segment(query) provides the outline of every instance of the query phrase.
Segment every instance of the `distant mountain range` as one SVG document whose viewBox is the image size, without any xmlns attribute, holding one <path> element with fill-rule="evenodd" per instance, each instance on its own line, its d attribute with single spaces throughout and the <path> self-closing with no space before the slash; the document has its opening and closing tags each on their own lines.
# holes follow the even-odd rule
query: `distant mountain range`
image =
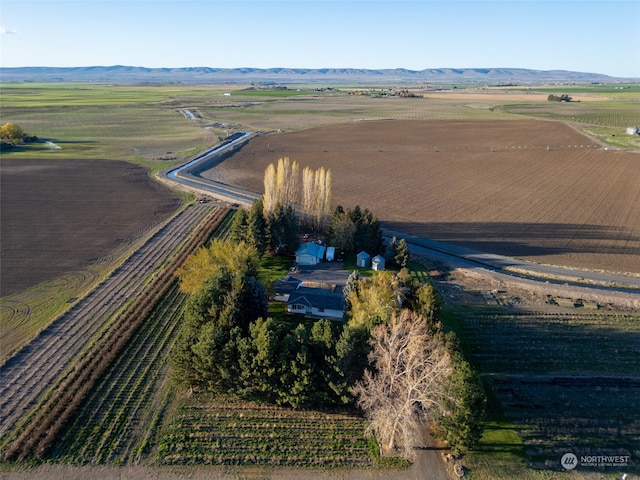
<svg viewBox="0 0 640 480">
<path fill-rule="evenodd" d="M 418 71 L 405 69 L 364 69 L 342 68 L 309 69 L 295 68 L 271 68 L 267 69 L 249 68 L 217 68 L 201 67 L 179 68 L 152 68 L 125 66 L 94 66 L 90 67 L 34 67 L 0 68 L 0 82 L 96 82 L 148 84 L 157 83 L 197 84 L 218 83 L 241 84 L 354 84 L 423 84 L 427 83 L 446 84 L 465 84 L 474 83 L 494 85 L 499 84 L 587 83 L 629 82 L 634 79 L 611 77 L 603 74 L 556 70 L 547 71 L 515 68 L 472 68 L 456 69 L 452 68 L 428 69 Z"/>
</svg>

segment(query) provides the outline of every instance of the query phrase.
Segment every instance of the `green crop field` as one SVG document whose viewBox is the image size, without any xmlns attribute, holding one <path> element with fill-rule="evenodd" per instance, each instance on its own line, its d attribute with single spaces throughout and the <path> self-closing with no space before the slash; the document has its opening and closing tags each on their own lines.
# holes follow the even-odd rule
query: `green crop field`
<svg viewBox="0 0 640 480">
<path fill-rule="evenodd" d="M 283 466 L 360 467 L 373 465 L 365 433 L 366 424 L 360 416 L 346 411 L 307 411 L 221 399 L 182 399 L 163 429 L 159 442 L 157 458 L 161 464 L 189 464 Z"/>
<path fill-rule="evenodd" d="M 492 399 L 491 413 L 480 448 L 468 457 L 470 469 L 478 471 L 478 478 L 495 471 L 496 462 L 505 462 L 507 471 L 530 464 L 541 470 L 551 466 L 558 467 L 561 454 L 570 451 L 585 455 L 601 452 L 616 452 L 636 458 L 640 449 L 639 437 L 640 433 L 640 384 L 636 376 L 640 365 L 638 357 L 638 339 L 640 335 L 639 316 L 619 314 L 542 314 L 461 309 L 456 312 L 456 329 L 470 359 L 481 372 Z"/>
</svg>

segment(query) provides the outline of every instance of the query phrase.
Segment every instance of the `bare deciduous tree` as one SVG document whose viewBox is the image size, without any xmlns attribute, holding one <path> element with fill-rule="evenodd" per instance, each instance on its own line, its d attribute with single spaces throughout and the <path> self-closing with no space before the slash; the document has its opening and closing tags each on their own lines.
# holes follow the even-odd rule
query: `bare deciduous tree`
<svg viewBox="0 0 640 480">
<path fill-rule="evenodd" d="M 314 200 L 315 202 L 314 181 L 314 171 L 310 167 L 306 167 L 303 169 L 302 180 L 302 213 L 303 213 L 305 222 L 310 222 L 313 210 Z"/>
<path fill-rule="evenodd" d="M 277 180 L 279 199 L 281 204 L 285 209 L 289 207 L 295 208 L 298 199 L 299 179 L 299 165 L 297 161 L 291 161 L 289 157 L 283 157 L 278 160 L 277 173 Z"/>
<path fill-rule="evenodd" d="M 277 165 L 270 164 L 265 171 L 264 178 L 264 195 L 263 200 L 265 217 L 273 213 L 277 205 L 279 205 L 286 209 L 290 207 L 295 208 L 298 200 L 299 190 L 299 164 L 295 161 L 291 161 L 289 157 L 284 157 L 279 159 Z"/>
<path fill-rule="evenodd" d="M 325 189 L 326 185 L 325 180 L 325 171 L 324 167 L 321 167 L 315 171 L 314 178 L 314 188 L 315 196 L 313 208 L 313 215 L 317 229 L 321 227 L 323 214 L 324 198 L 326 194 Z"/>
<path fill-rule="evenodd" d="M 263 199 L 264 211 L 266 218 L 273 212 L 278 204 L 285 209 L 291 208 L 295 209 L 300 200 L 303 218 L 309 222 L 313 221 L 315 227 L 321 229 L 329 216 L 331 209 L 332 193 L 331 195 L 332 182 L 331 171 L 321 167 L 315 171 L 308 167 L 304 168 L 302 174 L 302 185 L 300 185 L 300 172 L 299 165 L 296 161 L 292 161 L 287 157 L 278 159 L 277 166 L 271 163 L 265 171 L 264 180 L 264 187 L 265 191 Z"/>
<path fill-rule="evenodd" d="M 265 171 L 264 178 L 264 188 L 263 205 L 265 217 L 268 217 L 274 210 L 278 202 L 278 198 L 279 196 L 276 175 L 276 169 L 274 164 L 269 164 Z"/>
<path fill-rule="evenodd" d="M 306 166 L 303 171 L 302 180 L 302 212 L 306 221 L 313 224 L 315 228 L 322 229 L 331 212 L 332 192 L 332 182 L 331 171 L 321 167 L 315 171 Z"/>
<path fill-rule="evenodd" d="M 330 169 L 327 169 L 325 173 L 324 188 L 323 202 L 322 209 L 322 219 L 323 225 L 328 219 L 332 211 L 332 174 Z"/>
<path fill-rule="evenodd" d="M 369 358 L 373 371 L 366 370 L 362 380 L 353 388 L 360 406 L 370 422 L 369 428 L 376 436 L 382 447 L 384 453 L 396 452 L 410 459 L 414 456 L 413 448 L 419 445 L 427 422 L 443 412 L 447 389 L 447 382 L 452 372 L 452 361 L 446 349 L 430 332 L 425 317 L 404 309 L 398 314 L 394 314 L 388 323 L 373 328 L 371 343 L 373 348 Z"/>
</svg>

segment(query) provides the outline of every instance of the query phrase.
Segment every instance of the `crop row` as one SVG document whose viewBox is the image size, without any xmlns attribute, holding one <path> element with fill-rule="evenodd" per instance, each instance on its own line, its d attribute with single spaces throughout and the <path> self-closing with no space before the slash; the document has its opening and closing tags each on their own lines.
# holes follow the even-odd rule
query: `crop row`
<svg viewBox="0 0 640 480">
<path fill-rule="evenodd" d="M 159 229 L 137 250 L 89 293 L 72 306 L 3 364 L 3 380 L 0 384 L 0 397 L 4 400 L 0 405 L 0 417 L 4 418 L 0 425 L 1 447 L 3 451 L 8 443 L 12 440 L 22 427 L 17 424 L 30 420 L 24 417 L 40 403 L 38 399 L 56 384 L 83 351 L 91 346 L 92 339 L 96 339 L 117 319 L 117 314 L 142 292 L 146 281 L 154 271 L 159 271 L 162 265 L 184 242 L 184 233 L 192 231 L 212 209 L 207 206 L 197 205 L 183 210 Z"/>
<path fill-rule="evenodd" d="M 545 314 L 535 313 L 510 315 L 466 311 L 458 314 L 463 338 L 474 362 L 484 375 L 487 384 L 505 416 L 518 427 L 529 459 L 534 463 L 556 457 L 558 452 L 569 451 L 584 454 L 595 451 L 609 454 L 638 455 L 636 440 L 640 434 L 640 380 L 637 376 L 639 365 L 637 340 L 640 328 L 637 317 L 620 314 L 595 313 L 583 314 Z"/>
<path fill-rule="evenodd" d="M 460 321 L 464 337 L 468 342 L 471 355 L 483 369 L 499 372 L 546 372 L 550 371 L 614 373 L 618 375 L 635 374 L 638 367 L 636 334 L 640 333 L 640 325 L 636 319 L 624 317 L 600 316 L 571 317 L 567 316 L 479 316 L 461 316 Z"/>
<path fill-rule="evenodd" d="M 67 461 L 82 463 L 124 463 L 144 451 L 153 432 L 155 414 L 164 410 L 162 402 L 163 379 L 166 379 L 166 362 L 170 345 L 175 337 L 185 296 L 180 292 L 176 281 L 145 322 L 140 327 L 117 360 L 109 369 L 83 404 L 53 455 Z M 221 221 L 216 220 L 216 233 L 226 231 L 231 215 L 225 215 Z"/>
<path fill-rule="evenodd" d="M 159 462 L 165 464 L 206 464 L 229 465 L 239 464 L 260 465 L 316 466 L 370 465 L 370 460 L 365 434 L 365 423 L 361 418 L 349 412 L 321 412 L 310 410 L 305 411 L 248 403 L 239 404 L 221 401 L 199 407 L 184 405 L 177 410 L 172 420 L 163 430 L 158 453 Z"/>
<path fill-rule="evenodd" d="M 120 315 L 107 332 L 97 339 L 93 347 L 84 353 L 76 362 L 73 369 L 64 377 L 50 393 L 19 437 L 6 449 L 5 458 L 22 460 L 32 455 L 43 456 L 51 447 L 87 395 L 117 357 L 140 325 L 149 315 L 158 302 L 166 295 L 174 281 L 174 271 L 201 245 L 207 240 L 213 231 L 228 214 L 227 210 L 217 209 L 196 231 L 162 271 L 154 277 L 132 304 Z"/>
<path fill-rule="evenodd" d="M 135 334 L 118 359 L 109 369 L 88 398 L 82 405 L 56 451 L 56 455 L 68 460 L 82 463 L 87 462 L 101 463 L 118 459 L 120 464 L 127 460 L 132 450 L 131 445 L 137 442 L 136 427 L 145 408 L 150 402 L 159 379 L 164 372 L 169 344 L 175 336 L 184 295 L 180 293 L 176 282 L 163 300 Z"/>
<path fill-rule="evenodd" d="M 513 113 L 522 114 L 562 121 L 567 121 L 592 125 L 624 128 L 638 124 L 638 117 L 637 108 L 632 105 L 625 106 L 620 104 L 613 106 L 608 106 L 588 104 L 579 104 L 575 103 L 566 105 L 543 104 L 537 105 L 508 105 L 501 108 L 506 111 Z"/>
</svg>

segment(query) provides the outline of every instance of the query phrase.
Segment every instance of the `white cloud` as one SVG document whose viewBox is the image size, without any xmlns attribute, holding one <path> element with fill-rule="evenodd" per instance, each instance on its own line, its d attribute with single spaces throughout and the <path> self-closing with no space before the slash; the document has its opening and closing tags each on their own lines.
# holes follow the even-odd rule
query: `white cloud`
<svg viewBox="0 0 640 480">
<path fill-rule="evenodd" d="M 4 26 L 0 26 L 0 35 L 11 34 L 18 34 L 18 31 L 5 28 Z"/>
</svg>

